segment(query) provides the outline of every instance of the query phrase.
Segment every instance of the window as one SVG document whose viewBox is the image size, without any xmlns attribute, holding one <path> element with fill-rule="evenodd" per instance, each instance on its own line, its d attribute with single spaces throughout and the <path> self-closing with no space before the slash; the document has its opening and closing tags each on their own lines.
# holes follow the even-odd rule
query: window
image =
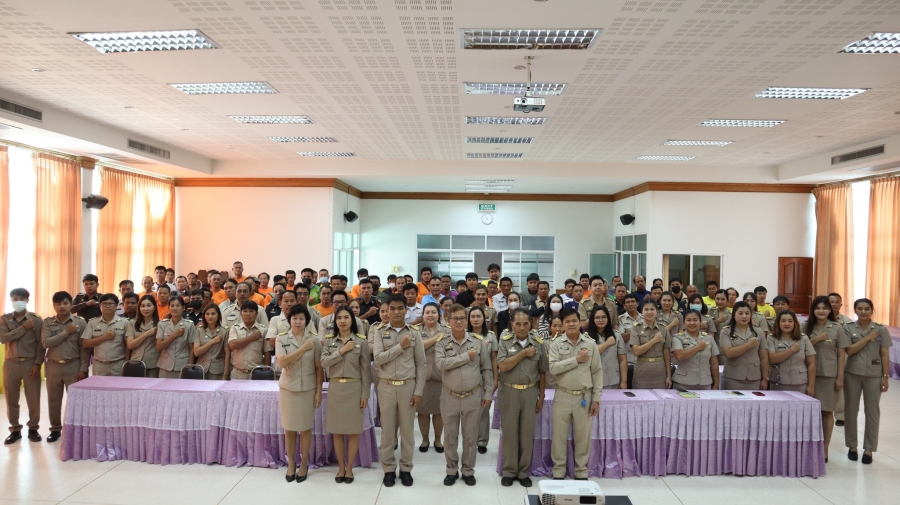
<svg viewBox="0 0 900 505">
<path fill-rule="evenodd" d="M 711 280 L 715 280 L 721 284 L 722 274 L 722 255 L 697 255 L 675 254 L 664 254 L 663 260 L 664 283 L 666 287 L 671 279 L 679 278 L 684 285 L 692 284 L 698 287 L 701 292 L 705 292 L 706 283 Z"/>
<path fill-rule="evenodd" d="M 334 236 L 334 274 L 344 275 L 351 279 L 355 279 L 359 261 L 359 234 L 336 232 Z"/>
<path fill-rule="evenodd" d="M 647 234 L 642 235 L 622 236 L 615 237 L 615 273 L 621 276 L 625 284 L 629 286 L 629 289 L 634 289 L 633 278 L 638 275 L 646 276 L 647 248 Z M 592 260 L 592 274 L 593 272 L 593 258 Z"/>
<path fill-rule="evenodd" d="M 9 290 L 20 287 L 27 289 L 32 295 L 28 310 L 34 310 L 35 284 L 35 235 L 34 231 L 36 215 L 37 178 L 32 159 L 32 151 L 12 146 L 8 146 L 10 198 L 9 202 L 10 216 L 8 232 L 9 242 L 6 270 L 6 283 L 7 293 L 2 294 L 4 302 L 1 306 L 5 306 L 4 313 L 13 311 L 8 295 Z"/>
</svg>

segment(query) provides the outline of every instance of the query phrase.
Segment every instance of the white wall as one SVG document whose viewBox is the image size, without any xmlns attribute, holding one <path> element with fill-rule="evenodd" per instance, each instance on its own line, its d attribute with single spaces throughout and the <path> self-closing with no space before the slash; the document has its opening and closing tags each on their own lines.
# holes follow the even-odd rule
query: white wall
<svg viewBox="0 0 900 505">
<path fill-rule="evenodd" d="M 650 191 L 633 196 L 613 203 L 613 218 L 614 236 L 649 234 L 651 225 L 653 210 Z M 626 226 L 621 223 L 619 217 L 625 214 L 631 214 L 635 216 L 635 221 L 631 224 Z"/>
<path fill-rule="evenodd" d="M 547 235 L 556 237 L 555 276 L 554 285 L 561 287 L 564 280 L 570 277 L 570 269 L 574 269 L 580 274 L 589 271 L 589 253 L 608 252 L 613 251 L 612 204 L 589 202 L 549 202 L 497 201 L 492 224 L 484 225 L 481 221 L 482 214 L 477 211 L 479 201 L 381 200 L 362 200 L 361 225 L 361 265 L 384 278 L 390 273 L 391 266 L 400 266 L 403 273 L 418 277 L 417 269 L 418 261 L 416 241 L 417 234 L 442 234 Z"/>
<path fill-rule="evenodd" d="M 362 217 L 352 223 L 348 223 L 343 216 L 349 209 L 361 215 L 360 200 L 358 197 L 350 195 L 342 191 L 335 189 L 331 189 L 332 207 L 332 228 L 334 233 L 354 233 L 359 234 L 361 225 Z"/>
<path fill-rule="evenodd" d="M 182 273 L 204 269 L 229 267 L 236 259 L 243 262 L 246 273 L 253 274 L 266 271 L 273 275 L 292 268 L 298 272 L 305 267 L 316 269 L 324 267 L 331 268 L 332 258 L 334 192 L 333 188 L 211 187 L 176 187 L 176 272 Z"/>
</svg>

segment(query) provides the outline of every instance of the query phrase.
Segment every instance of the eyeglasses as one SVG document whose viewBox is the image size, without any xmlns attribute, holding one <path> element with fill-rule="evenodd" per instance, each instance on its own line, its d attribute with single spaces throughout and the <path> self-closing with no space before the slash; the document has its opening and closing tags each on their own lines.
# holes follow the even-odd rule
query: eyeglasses
<svg viewBox="0 0 900 505">
<path fill-rule="evenodd" d="M 452 317 L 448 319 L 452 322 L 464 322 L 466 321 L 466 317 Z"/>
<path fill-rule="evenodd" d="M 116 307 L 117 305 L 116 303 L 112 302 L 103 302 L 99 305 L 107 307 Z"/>
</svg>

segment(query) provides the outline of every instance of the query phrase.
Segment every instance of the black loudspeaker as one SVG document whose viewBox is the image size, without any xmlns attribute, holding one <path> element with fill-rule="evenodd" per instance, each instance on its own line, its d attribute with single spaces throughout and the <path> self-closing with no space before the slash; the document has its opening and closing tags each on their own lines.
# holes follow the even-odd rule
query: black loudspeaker
<svg viewBox="0 0 900 505">
<path fill-rule="evenodd" d="M 101 195 L 96 195 L 92 194 L 87 197 L 82 199 L 85 204 L 86 208 L 100 210 L 104 208 L 108 203 L 108 199 Z"/>
<path fill-rule="evenodd" d="M 628 225 L 632 224 L 635 220 L 634 216 L 630 214 L 625 214 L 620 216 L 620 220 L 623 225 Z"/>
<path fill-rule="evenodd" d="M 351 223 L 356 221 L 359 217 L 360 216 L 356 213 L 352 211 L 348 211 L 343 215 L 346 221 Z"/>
</svg>

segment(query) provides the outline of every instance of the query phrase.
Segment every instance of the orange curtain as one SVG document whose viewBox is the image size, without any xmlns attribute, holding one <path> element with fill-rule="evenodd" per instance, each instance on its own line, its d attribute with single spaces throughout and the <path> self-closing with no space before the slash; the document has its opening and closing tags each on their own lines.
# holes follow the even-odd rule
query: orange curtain
<svg viewBox="0 0 900 505">
<path fill-rule="evenodd" d="M 35 230 L 35 269 L 36 273 L 34 301 L 36 312 L 45 316 L 53 315 L 52 294 L 63 289 L 74 295 L 81 290 L 80 281 L 82 242 L 81 168 L 76 161 L 34 152 L 33 161 L 37 179 Z"/>
<path fill-rule="evenodd" d="M 890 177 L 871 181 L 870 193 L 870 208 L 868 238 L 867 275 L 867 293 L 874 305 L 873 319 L 892 326 L 900 326 L 900 295 L 897 291 L 897 287 L 900 282 L 900 177 Z"/>
<path fill-rule="evenodd" d="M 6 283 L 8 240 L 9 214 L 9 203 L 10 195 L 8 169 L 9 163 L 8 150 L 6 146 L 0 145 L 0 299 L 6 300 Z M 6 303 L 0 303 L 0 312 L 3 312 L 2 308 Z M 2 392 L 2 379 L 0 379 L 0 392 Z"/>
<path fill-rule="evenodd" d="M 175 231 L 174 218 L 175 206 L 173 181 L 105 167 L 100 167 L 101 194 L 109 199 L 109 204 L 99 212 L 97 247 L 97 274 L 100 280 L 100 292 L 117 292 L 119 280 L 131 279 L 139 290 L 141 276 L 152 275 L 155 265 L 174 267 L 174 249 Z"/>
<path fill-rule="evenodd" d="M 816 215 L 817 225 L 815 261 L 814 294 L 819 295 L 826 295 L 831 292 L 840 293 L 845 300 L 842 311 L 846 316 L 852 316 L 852 303 L 846 302 L 853 294 L 853 236 L 852 213 L 852 193 L 850 184 L 838 184 L 813 189 L 813 193 L 816 199 Z"/>
</svg>

